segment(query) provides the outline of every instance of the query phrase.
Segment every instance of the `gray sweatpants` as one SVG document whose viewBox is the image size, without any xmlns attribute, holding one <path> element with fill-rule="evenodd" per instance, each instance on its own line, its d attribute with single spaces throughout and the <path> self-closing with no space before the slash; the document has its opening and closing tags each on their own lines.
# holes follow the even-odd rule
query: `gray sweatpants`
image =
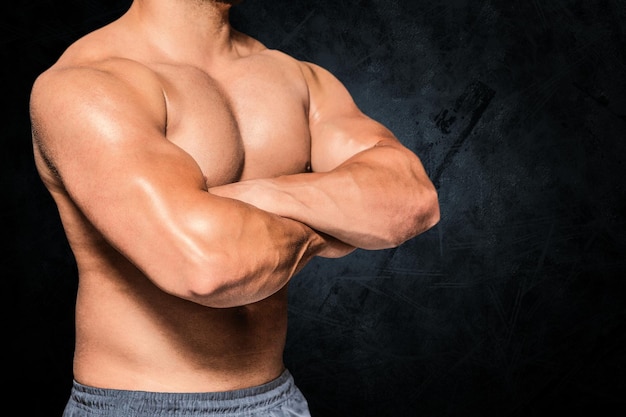
<svg viewBox="0 0 626 417">
<path fill-rule="evenodd" d="M 295 384 L 291 374 L 286 369 L 283 374 L 275 380 L 259 386 L 238 390 L 223 392 L 195 393 L 165 393 L 103 389 L 86 386 L 74 381 L 70 397 L 62 417 L 218 417 L 251 417 L 255 416 L 272 417 L 310 417 L 307 401 Z"/>
</svg>

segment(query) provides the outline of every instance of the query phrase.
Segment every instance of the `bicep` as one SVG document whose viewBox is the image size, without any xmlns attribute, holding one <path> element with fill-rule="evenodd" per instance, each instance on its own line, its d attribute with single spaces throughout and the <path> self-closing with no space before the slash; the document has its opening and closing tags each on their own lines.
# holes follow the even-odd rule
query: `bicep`
<svg viewBox="0 0 626 417">
<path fill-rule="evenodd" d="M 33 103 L 33 124 L 37 141 L 56 171 L 68 195 L 94 227 L 114 246 L 140 267 L 168 258 L 167 249 L 180 244 L 182 211 L 207 195 L 201 171 L 191 156 L 167 140 L 164 134 L 164 110 L 155 91 L 154 96 L 131 93 L 128 88 L 105 74 L 95 73 L 77 75 L 63 85 L 58 85 L 59 80 L 51 80 L 34 90 Z"/>
<path fill-rule="evenodd" d="M 310 112 L 309 116 L 312 144 L 312 166 L 315 171 L 322 172 L 331 170 L 361 151 L 369 149 L 382 142 L 400 145 L 393 133 L 383 125 L 362 112 L 358 107 L 347 89 L 336 77 L 326 70 L 313 64 L 305 64 L 303 72 L 309 86 L 310 106 Z"/>
</svg>

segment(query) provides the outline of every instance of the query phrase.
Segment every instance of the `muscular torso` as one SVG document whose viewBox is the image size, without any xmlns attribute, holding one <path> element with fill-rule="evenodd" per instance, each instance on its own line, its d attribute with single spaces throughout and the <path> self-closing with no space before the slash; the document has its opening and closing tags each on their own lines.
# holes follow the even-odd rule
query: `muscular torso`
<svg viewBox="0 0 626 417">
<path fill-rule="evenodd" d="M 286 288 L 267 299 L 248 306 L 224 309 L 212 309 L 167 294 L 159 289 L 103 239 L 79 211 L 61 187 L 46 170 L 40 155 L 35 153 L 43 177 L 58 205 L 60 214 L 79 268 L 79 285 L 76 309 L 76 349 L 74 363 L 75 378 L 81 383 L 100 387 L 154 391 L 191 392 L 235 389 L 263 383 L 276 377 L 282 370 L 282 357 L 287 325 Z M 265 177 L 305 171 L 310 163 L 310 139 L 308 127 L 307 88 L 296 62 L 276 51 L 261 50 L 246 56 L 206 69 L 164 62 L 147 64 L 161 80 L 167 109 L 166 137 L 191 155 L 202 170 L 209 187 L 250 178 Z"/>
</svg>

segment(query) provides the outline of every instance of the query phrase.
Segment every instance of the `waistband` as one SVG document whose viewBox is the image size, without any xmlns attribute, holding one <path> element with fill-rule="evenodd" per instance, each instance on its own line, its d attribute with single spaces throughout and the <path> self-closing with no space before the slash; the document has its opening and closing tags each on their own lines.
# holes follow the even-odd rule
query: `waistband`
<svg viewBox="0 0 626 417">
<path fill-rule="evenodd" d="M 200 415 L 239 416 L 243 413 L 251 411 L 259 411 L 265 408 L 272 408 L 285 401 L 297 390 L 292 375 L 286 369 L 277 379 L 261 385 L 243 389 L 220 392 L 178 393 L 148 392 L 99 388 L 83 385 L 74 380 L 69 403 L 79 407 L 102 411 L 115 410 L 117 415 L 150 416 L 161 414 L 187 416 L 192 415 Z"/>
</svg>

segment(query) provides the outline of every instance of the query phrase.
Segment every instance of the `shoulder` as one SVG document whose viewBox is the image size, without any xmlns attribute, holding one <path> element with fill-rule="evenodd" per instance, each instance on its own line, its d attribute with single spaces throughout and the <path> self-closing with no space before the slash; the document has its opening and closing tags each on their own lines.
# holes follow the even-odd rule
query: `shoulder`
<svg viewBox="0 0 626 417">
<path fill-rule="evenodd" d="M 69 46 L 52 66 L 36 78 L 31 90 L 31 110 L 37 113 L 45 113 L 46 109 L 54 109 L 58 111 L 60 107 L 81 105 L 104 106 L 111 102 L 126 100 L 130 97 L 146 95 L 149 100 L 162 93 L 161 83 L 157 73 L 141 62 L 123 53 L 124 49 L 120 46 L 125 38 L 108 27 L 104 27 L 82 37 Z"/>
<path fill-rule="evenodd" d="M 63 58 L 36 78 L 32 87 L 30 101 L 31 118 L 35 124 L 50 121 L 60 125 L 63 116 L 75 121 L 75 116 L 89 112 L 95 115 L 105 112 L 115 112 L 132 107 L 154 113 L 154 117 L 164 116 L 164 104 L 163 89 L 158 75 L 145 65 L 125 58 L 107 57 L 99 60 L 81 59 L 67 59 Z"/>
<path fill-rule="evenodd" d="M 265 49 L 259 54 L 267 57 L 273 61 L 276 71 L 289 79 L 301 81 L 310 94 L 320 96 L 323 94 L 343 94 L 348 93 L 341 81 L 331 72 L 318 64 L 304 60 L 300 60 L 282 51 L 275 49 Z"/>
<path fill-rule="evenodd" d="M 128 140 L 133 136 L 118 134 L 122 126 L 133 127 L 136 131 L 163 130 L 166 122 L 165 102 L 158 77 L 144 65 L 124 59 L 112 57 L 98 61 L 67 61 L 63 59 L 37 77 L 33 84 L 30 99 L 30 116 L 33 142 L 36 153 L 56 177 L 60 177 L 70 153 L 85 158 L 91 151 Z"/>
<path fill-rule="evenodd" d="M 304 60 L 300 60 L 289 54 L 278 49 L 268 48 L 265 44 L 254 38 L 241 32 L 235 31 L 235 37 L 241 51 L 242 55 L 265 59 L 270 65 L 276 67 L 280 73 L 288 72 L 299 75 L 307 84 L 314 84 L 320 82 L 325 83 L 338 81 L 331 72 L 319 65 Z"/>
<path fill-rule="evenodd" d="M 350 95 L 344 85 L 332 72 L 320 65 L 315 63 L 303 60 L 299 60 L 287 54 L 277 51 L 271 51 L 276 57 L 284 62 L 284 65 L 290 65 L 297 69 L 307 87 L 311 100 L 319 100 L 327 96 L 335 101 L 341 101 L 345 99 L 351 100 Z"/>
<path fill-rule="evenodd" d="M 142 93 L 149 93 L 154 90 L 160 90 L 161 84 L 158 75 L 148 67 L 136 61 L 119 57 L 107 57 L 99 60 L 61 60 L 39 75 L 35 80 L 32 87 L 32 100 L 43 99 L 50 104 L 56 103 L 59 99 L 86 100 L 95 98 L 102 99 L 107 97 L 107 92 L 113 95 L 124 92 L 124 95 Z"/>
<path fill-rule="evenodd" d="M 312 115 L 325 109 L 327 109 L 334 114 L 340 114 L 346 111 L 352 112 L 357 110 L 356 106 L 350 93 L 341 80 L 329 70 L 315 63 L 304 61 L 300 61 L 299 65 L 308 89 L 310 98 Z"/>
<path fill-rule="evenodd" d="M 267 48 L 259 52 L 259 53 L 272 59 L 279 65 L 285 68 L 298 71 L 304 78 L 308 82 L 315 82 L 326 77 L 334 78 L 334 76 L 327 70 L 321 66 L 314 63 L 298 59 L 278 49 L 267 49 Z"/>
</svg>

